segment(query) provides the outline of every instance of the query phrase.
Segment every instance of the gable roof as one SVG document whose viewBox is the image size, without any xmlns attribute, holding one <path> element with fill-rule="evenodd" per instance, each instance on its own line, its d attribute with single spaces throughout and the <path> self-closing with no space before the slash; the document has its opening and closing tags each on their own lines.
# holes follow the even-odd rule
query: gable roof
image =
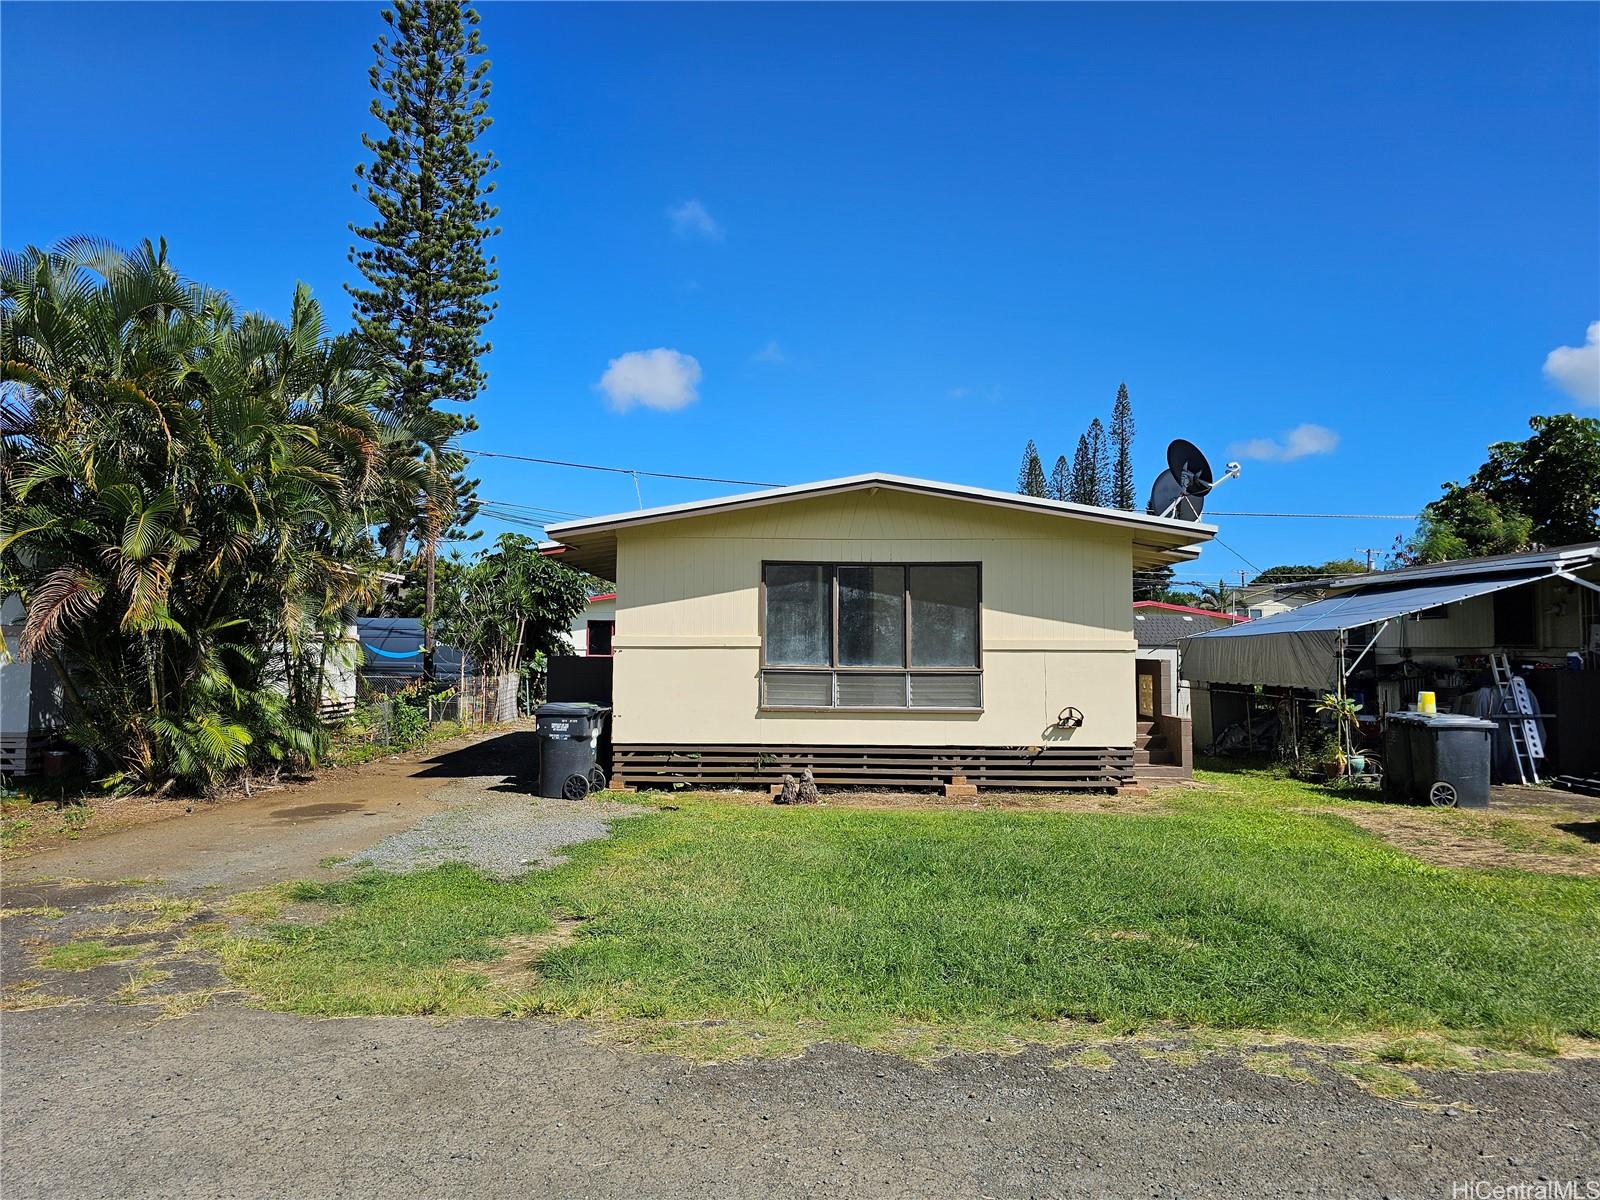
<svg viewBox="0 0 1600 1200">
<path fill-rule="evenodd" d="M 986 489 L 884 473 L 869 473 L 705 500 L 575 520 L 547 526 L 547 551 L 558 553 L 579 568 L 609 578 L 615 573 L 615 537 L 620 530 L 737 510 L 861 491 L 884 490 L 1029 512 L 1128 529 L 1134 534 L 1134 565 L 1163 565 L 1191 560 L 1199 554 L 1198 544 L 1212 538 L 1216 526 Z"/>
<path fill-rule="evenodd" d="M 1134 609 L 1155 609 L 1167 612 L 1188 614 L 1217 620 L 1224 623 L 1245 621 L 1247 617 L 1236 614 L 1165 602 L 1149 600 L 1133 601 Z"/>
</svg>

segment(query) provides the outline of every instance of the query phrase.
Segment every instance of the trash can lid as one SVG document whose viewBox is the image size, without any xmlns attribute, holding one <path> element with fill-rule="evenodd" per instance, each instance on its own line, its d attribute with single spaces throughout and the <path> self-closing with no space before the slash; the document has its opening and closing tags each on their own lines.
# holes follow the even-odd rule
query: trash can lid
<svg viewBox="0 0 1600 1200">
<path fill-rule="evenodd" d="M 588 702 L 548 702 L 537 706 L 535 716 L 578 717 L 590 717 L 609 712 L 610 707 Z"/>
</svg>

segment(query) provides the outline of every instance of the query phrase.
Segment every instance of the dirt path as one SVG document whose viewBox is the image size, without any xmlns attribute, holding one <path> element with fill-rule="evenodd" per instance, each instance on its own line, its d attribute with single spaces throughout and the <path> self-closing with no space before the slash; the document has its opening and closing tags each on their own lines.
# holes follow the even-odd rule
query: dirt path
<svg viewBox="0 0 1600 1200">
<path fill-rule="evenodd" d="M 162 818 L 90 836 L 6 862 L 0 891 L 8 905 L 27 902 L 11 898 L 14 890 L 43 879 L 157 880 L 170 892 L 191 893 L 206 889 L 239 891 L 290 878 L 317 877 L 323 860 L 353 855 L 453 803 L 449 787 L 462 780 L 498 776 L 507 791 L 526 791 L 526 773 L 534 759 L 533 733 L 522 729 L 464 739 L 409 756 L 327 773 L 313 781 L 221 803 L 196 805 L 189 815 L 176 802 Z"/>
</svg>

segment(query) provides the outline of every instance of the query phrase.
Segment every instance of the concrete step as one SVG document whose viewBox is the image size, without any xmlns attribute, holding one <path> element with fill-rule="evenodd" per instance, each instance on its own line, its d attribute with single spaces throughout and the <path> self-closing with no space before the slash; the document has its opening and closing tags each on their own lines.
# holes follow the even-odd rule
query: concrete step
<svg viewBox="0 0 1600 1200">
<path fill-rule="evenodd" d="M 1172 764 L 1174 760 L 1170 751 L 1164 748 L 1153 750 L 1135 749 L 1134 756 L 1135 766 Z"/>
<path fill-rule="evenodd" d="M 1136 782 L 1141 784 L 1163 782 L 1170 782 L 1189 779 L 1193 776 L 1190 770 L 1175 764 L 1149 764 L 1136 766 L 1135 776 Z"/>
<path fill-rule="evenodd" d="M 1168 748 L 1169 744 L 1166 734 L 1153 734 L 1136 737 L 1135 748 L 1140 749 L 1159 750 Z"/>
</svg>

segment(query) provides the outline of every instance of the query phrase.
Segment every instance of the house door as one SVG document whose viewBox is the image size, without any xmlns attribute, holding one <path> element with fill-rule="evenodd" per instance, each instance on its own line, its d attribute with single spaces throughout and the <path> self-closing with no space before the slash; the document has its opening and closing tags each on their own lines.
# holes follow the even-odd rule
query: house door
<svg viewBox="0 0 1600 1200">
<path fill-rule="evenodd" d="M 1136 662 L 1137 706 L 1138 718 L 1147 720 L 1152 719 L 1161 714 L 1160 691 L 1160 663 L 1148 660 Z"/>
<path fill-rule="evenodd" d="M 587 624 L 587 656 L 611 656 L 613 652 L 612 646 L 615 624 L 614 620 L 590 620 Z"/>
</svg>

